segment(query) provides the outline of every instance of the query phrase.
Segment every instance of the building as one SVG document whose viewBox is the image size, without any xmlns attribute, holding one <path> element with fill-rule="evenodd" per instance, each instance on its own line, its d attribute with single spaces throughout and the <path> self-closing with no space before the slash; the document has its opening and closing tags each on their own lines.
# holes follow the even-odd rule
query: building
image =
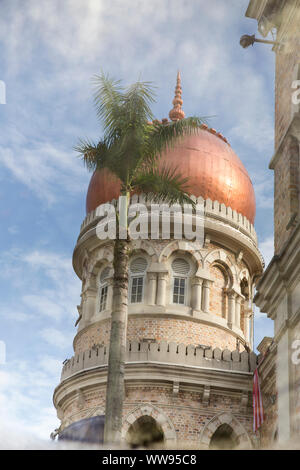
<svg viewBox="0 0 300 470">
<path fill-rule="evenodd" d="M 261 430 L 261 441 L 263 446 L 272 446 L 276 440 L 281 445 L 299 442 L 300 428 L 300 367 L 297 363 L 297 342 L 300 338 L 300 228 L 299 205 L 299 178 L 300 106 L 296 96 L 296 89 L 300 84 L 300 50 L 300 0 L 251 0 L 245 16 L 257 20 L 259 31 L 265 38 L 271 30 L 276 36 L 276 43 L 273 49 L 276 55 L 275 92 L 275 150 L 269 166 L 274 172 L 275 185 L 274 194 L 274 235 L 275 241 L 274 256 L 258 284 L 255 299 L 256 305 L 274 321 L 274 338 L 265 338 L 259 347 L 262 356 L 259 368 L 261 378 L 266 418 Z"/>
<path fill-rule="evenodd" d="M 205 207 L 205 244 L 182 239 L 132 240 L 127 336 L 128 342 L 125 375 L 125 397 L 123 423 L 123 439 L 132 445 L 145 444 L 151 439 L 172 448 L 180 444 L 201 448 L 225 446 L 251 448 L 256 444 L 252 434 L 252 376 L 258 359 L 253 351 L 253 311 L 252 298 L 255 285 L 263 271 L 263 261 L 257 246 L 257 239 L 253 224 L 255 216 L 255 197 L 253 187 L 247 171 L 224 137 L 215 130 L 203 125 L 196 134 L 185 137 L 162 156 L 162 161 L 179 168 L 182 175 L 189 177 L 191 192 Z M 73 429 L 84 426 L 85 432 L 94 417 L 104 416 L 112 292 L 112 274 L 113 246 L 111 240 L 99 240 L 96 234 L 96 226 L 99 220 L 96 209 L 101 203 L 116 200 L 119 194 L 118 182 L 112 180 L 105 171 L 92 175 L 87 196 L 87 215 L 82 224 L 73 257 L 74 270 L 82 281 L 82 289 L 77 332 L 74 339 L 74 356 L 64 363 L 60 383 L 54 391 L 54 403 L 61 422 L 59 434 L 64 437 Z M 169 115 L 172 120 L 183 118 L 180 75 L 178 74 L 173 108 Z M 144 202 L 143 195 L 132 195 L 132 202 Z"/>
</svg>

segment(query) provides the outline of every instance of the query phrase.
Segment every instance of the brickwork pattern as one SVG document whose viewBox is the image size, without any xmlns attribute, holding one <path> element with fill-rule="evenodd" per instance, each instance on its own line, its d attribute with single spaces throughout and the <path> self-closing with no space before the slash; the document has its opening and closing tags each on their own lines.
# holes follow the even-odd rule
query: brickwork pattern
<svg viewBox="0 0 300 470">
<path fill-rule="evenodd" d="M 235 336 L 228 332 L 219 328 L 203 324 L 195 321 L 170 318 L 156 318 L 143 315 L 139 318 L 135 317 L 129 317 L 127 335 L 128 341 L 147 339 L 154 339 L 158 342 L 165 341 L 182 343 L 186 345 L 193 344 L 195 345 L 202 344 L 223 349 L 235 350 L 237 342 Z M 93 345 L 108 345 L 110 333 L 110 319 L 106 319 L 85 329 L 76 336 L 74 342 L 74 350 L 76 354 L 93 347 Z"/>
<path fill-rule="evenodd" d="M 151 409 L 152 406 L 163 414 L 167 418 L 168 424 L 167 428 L 175 430 L 177 442 L 188 443 L 200 443 L 201 436 L 205 428 L 213 418 L 224 412 L 230 413 L 243 427 L 250 437 L 252 424 L 251 403 L 249 403 L 246 412 L 241 413 L 240 408 L 240 397 L 231 395 L 211 393 L 209 401 L 206 405 L 202 403 L 202 392 L 187 389 L 179 390 L 178 394 L 174 395 L 171 385 L 160 385 L 151 384 L 147 385 L 130 385 L 126 387 L 126 392 L 123 417 L 124 428 L 127 429 L 129 424 L 126 420 L 127 416 L 133 412 L 133 416 L 130 420 L 136 419 L 142 414 L 138 407 L 146 408 Z M 86 392 L 84 396 L 84 405 L 80 404 L 76 399 L 65 408 L 62 423 L 62 429 L 73 422 L 81 419 L 99 414 L 103 414 L 105 407 L 105 388 L 101 387 L 90 392 Z"/>
<path fill-rule="evenodd" d="M 126 344 L 126 363 L 145 363 L 154 362 L 160 364 L 173 364 L 191 367 L 196 367 L 239 371 L 244 372 L 253 372 L 257 365 L 257 358 L 256 353 L 236 350 L 231 352 L 227 349 L 223 350 L 219 348 L 209 348 L 201 346 L 178 344 L 174 342 L 169 343 L 165 342 L 160 343 L 132 341 Z M 107 366 L 109 348 L 104 346 L 90 348 L 78 354 L 65 362 L 62 370 L 61 381 L 77 373 L 91 368 Z"/>
<path fill-rule="evenodd" d="M 215 266 L 210 266 L 210 273 L 211 277 L 214 281 L 211 288 L 210 297 L 210 311 L 223 318 L 226 318 L 227 306 L 227 300 L 226 295 L 224 290 L 227 285 L 227 280 L 221 269 Z"/>
</svg>

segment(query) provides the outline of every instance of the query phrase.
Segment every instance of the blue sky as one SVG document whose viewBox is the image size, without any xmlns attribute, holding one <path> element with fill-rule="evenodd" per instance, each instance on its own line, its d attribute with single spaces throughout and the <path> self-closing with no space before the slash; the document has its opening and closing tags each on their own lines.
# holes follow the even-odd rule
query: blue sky
<svg viewBox="0 0 300 470">
<path fill-rule="evenodd" d="M 27 0 L 26 5 L 20 0 L 2 0 L 0 20 L 0 79 L 6 83 L 6 105 L 0 104 L 0 267 L 0 340 L 5 341 L 7 350 L 6 364 L 0 367 L 0 430 L 2 442 L 14 433 L 46 439 L 58 423 L 52 403 L 53 388 L 58 384 L 62 360 L 72 355 L 72 339 L 75 333 L 76 307 L 80 302 L 80 283 L 72 269 L 71 256 L 85 212 L 85 196 L 90 176 L 76 157 L 73 148 L 79 137 L 97 138 L 102 133 L 93 108 L 91 77 L 102 69 L 113 77 L 123 79 L 125 85 L 140 79 L 153 81 L 157 88 L 157 100 L 152 109 L 157 118 L 167 117 L 173 98 L 177 69 L 181 70 L 185 115 L 216 115 L 209 124 L 225 135 L 247 168 L 255 187 L 257 203 L 256 227 L 262 252 L 267 262 L 271 259 L 273 247 L 273 174 L 267 167 L 273 153 L 274 85 L 274 54 L 269 46 L 259 44 L 244 51 L 238 44 L 241 34 L 256 32 L 256 22 L 244 17 L 249 0 L 150 0 L 64 0 Z M 256 345 L 266 335 L 272 335 L 272 323 L 257 311 L 255 326 Z"/>
</svg>

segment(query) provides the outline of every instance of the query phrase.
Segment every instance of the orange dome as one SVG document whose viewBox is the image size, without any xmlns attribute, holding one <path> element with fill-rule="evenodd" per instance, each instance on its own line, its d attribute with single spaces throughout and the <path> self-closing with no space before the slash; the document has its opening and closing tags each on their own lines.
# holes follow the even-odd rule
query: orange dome
<svg viewBox="0 0 300 470">
<path fill-rule="evenodd" d="M 189 180 L 189 193 L 197 197 L 201 196 L 205 199 L 209 199 L 222 203 L 245 216 L 250 222 L 254 223 L 256 207 L 254 189 L 247 171 L 238 157 L 226 141 L 213 130 L 198 129 L 197 134 L 186 136 L 179 140 L 174 147 L 165 152 L 160 159 L 160 166 L 166 165 L 177 168 L 178 172 Z M 98 205 L 118 198 L 120 191 L 120 182 L 106 170 L 94 172 L 89 185 L 86 203 L 86 209 L 87 213 L 95 209 Z"/>
</svg>

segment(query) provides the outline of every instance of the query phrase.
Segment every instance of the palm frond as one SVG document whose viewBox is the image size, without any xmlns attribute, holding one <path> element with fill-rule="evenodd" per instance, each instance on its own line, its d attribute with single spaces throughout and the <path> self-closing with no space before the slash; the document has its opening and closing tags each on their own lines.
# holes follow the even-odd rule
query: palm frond
<svg viewBox="0 0 300 470">
<path fill-rule="evenodd" d="M 110 156 L 110 154 L 107 142 L 105 140 L 99 141 L 97 145 L 92 141 L 88 139 L 80 139 L 78 145 L 74 147 L 74 150 L 79 153 L 79 155 L 83 160 L 84 164 L 89 171 L 94 171 L 108 166 L 107 162 Z"/>
<path fill-rule="evenodd" d="M 205 123 L 205 119 L 198 117 L 191 117 L 165 124 L 154 121 L 152 125 L 148 125 L 147 132 L 146 130 L 147 135 L 145 140 L 144 157 L 144 161 L 147 161 L 151 164 L 159 159 L 161 153 L 167 149 L 172 147 L 178 139 L 186 135 L 190 135 L 197 132 L 201 125 Z"/>
<path fill-rule="evenodd" d="M 150 106 L 154 101 L 154 86 L 149 82 L 144 82 L 138 81 L 130 86 L 123 95 L 122 104 L 124 112 L 124 119 L 126 116 L 126 121 L 132 126 L 137 127 L 135 126 L 146 125 L 147 121 L 152 120 L 153 116 Z"/>
<path fill-rule="evenodd" d="M 92 78 L 94 85 L 94 101 L 98 118 L 103 124 L 106 139 L 110 141 L 116 138 L 120 135 L 122 126 L 120 121 L 121 119 L 121 115 L 123 95 L 123 89 L 120 84 L 122 82 L 113 79 L 101 72 L 100 75 L 96 75 Z"/>
<path fill-rule="evenodd" d="M 181 176 L 177 169 L 165 166 L 160 169 L 154 168 L 146 169 L 138 173 L 132 182 L 132 189 L 145 194 L 149 200 L 159 203 L 176 204 L 174 203 L 185 204 L 190 204 L 195 208 L 195 203 L 188 193 L 189 188 L 188 183 L 188 179 Z"/>
</svg>

